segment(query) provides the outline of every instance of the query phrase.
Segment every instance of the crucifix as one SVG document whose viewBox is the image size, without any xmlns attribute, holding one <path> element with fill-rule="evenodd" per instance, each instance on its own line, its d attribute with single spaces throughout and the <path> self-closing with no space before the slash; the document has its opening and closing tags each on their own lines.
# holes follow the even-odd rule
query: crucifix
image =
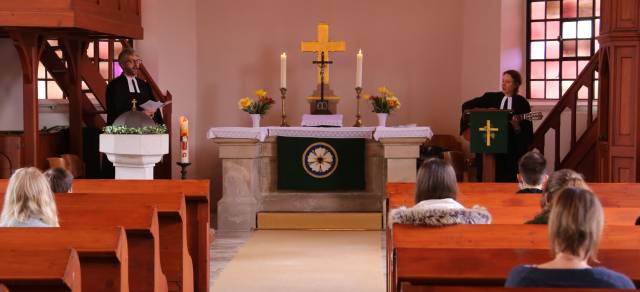
<svg viewBox="0 0 640 292">
<path fill-rule="evenodd" d="M 336 103 L 339 98 L 333 94 L 333 92 L 330 87 L 330 78 L 329 69 L 325 64 L 331 64 L 329 53 L 332 52 L 342 52 L 346 50 L 346 43 L 343 41 L 329 41 L 329 25 L 326 23 L 319 23 L 317 29 L 317 41 L 307 42 L 301 42 L 301 48 L 302 52 L 312 52 L 316 53 L 314 64 L 321 64 L 317 62 L 324 62 L 325 65 L 318 66 L 317 75 L 317 89 L 308 98 L 312 103 L 312 113 L 316 114 L 316 101 L 323 99 L 325 100 L 325 105 L 328 105 L 327 101 Z M 331 111 L 327 108 L 328 112 L 324 114 L 332 112 Z"/>
<path fill-rule="evenodd" d="M 326 101 L 324 97 L 325 73 L 325 69 L 327 64 L 332 64 L 334 61 L 326 61 L 325 58 L 324 52 L 321 52 L 321 57 L 320 61 L 313 61 L 313 64 L 317 64 L 319 66 L 320 76 L 320 100 L 315 101 L 315 110 L 311 113 L 316 114 L 332 114 L 329 110 L 328 102 Z"/>
</svg>

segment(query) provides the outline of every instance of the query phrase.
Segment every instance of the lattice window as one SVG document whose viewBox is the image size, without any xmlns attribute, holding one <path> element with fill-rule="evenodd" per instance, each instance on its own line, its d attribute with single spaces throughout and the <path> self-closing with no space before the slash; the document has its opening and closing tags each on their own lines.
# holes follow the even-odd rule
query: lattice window
<svg viewBox="0 0 640 292">
<path fill-rule="evenodd" d="M 598 36 L 600 24 L 600 0 L 527 0 L 527 96 L 534 99 L 553 100 L 558 100 L 571 85 L 578 75 L 587 64 L 590 58 L 599 48 L 598 40 L 594 39 Z M 579 98 L 584 99 L 588 97 L 586 91 L 579 93 Z"/>
</svg>

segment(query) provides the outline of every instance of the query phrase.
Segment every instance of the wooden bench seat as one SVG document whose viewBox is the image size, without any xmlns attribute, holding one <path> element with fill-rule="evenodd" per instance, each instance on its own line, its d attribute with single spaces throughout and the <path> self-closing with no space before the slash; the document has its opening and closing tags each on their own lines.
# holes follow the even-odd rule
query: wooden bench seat
<svg viewBox="0 0 640 292">
<path fill-rule="evenodd" d="M 150 292 L 167 291 L 168 287 L 166 276 L 162 273 L 161 266 L 159 244 L 159 228 L 157 208 L 149 206 L 111 205 L 89 203 L 82 205 L 70 205 L 58 204 L 58 218 L 61 227 L 114 226 L 123 226 L 127 236 L 129 252 L 129 270 L 130 288 L 134 291 L 146 291 Z M 0 201 L 4 202 L 4 198 L 0 195 Z"/>
<path fill-rule="evenodd" d="M 77 251 L 81 268 L 77 276 L 78 280 L 82 275 L 82 287 L 84 291 L 115 292 L 129 292 L 128 273 L 129 269 L 128 260 L 128 246 L 125 232 L 122 227 L 89 227 L 75 228 L 61 227 L 59 228 L 0 228 L 0 254 L 13 250 L 36 252 L 41 255 L 41 251 L 47 252 L 51 249 L 64 249 L 73 248 Z M 32 264 L 33 275 L 37 274 L 39 268 L 45 264 Z M 6 262 L 2 261 L 0 269 L 7 269 Z M 15 291 L 9 283 L 3 282 L 9 286 L 10 290 Z M 25 268 L 24 273 L 28 274 L 30 272 Z M 45 263 L 47 258 L 42 258 Z M 36 289 L 31 291 L 41 291 Z"/>
<path fill-rule="evenodd" d="M 413 283 L 438 285 L 493 286 L 503 286 L 507 276 L 513 267 L 518 265 L 540 263 L 550 260 L 549 249 L 505 248 L 498 249 L 494 248 L 481 249 L 477 248 L 472 249 L 448 248 L 397 248 L 394 253 L 397 260 L 395 282 L 400 283 L 405 281 Z M 603 249 L 599 251 L 598 257 L 603 265 L 625 274 L 632 279 L 636 285 L 640 285 L 640 272 L 635 264 L 640 260 L 640 249 L 627 249 L 623 250 L 611 249 Z"/>
<path fill-rule="evenodd" d="M 187 234 L 188 248 L 193 262 L 194 282 L 194 291 L 209 292 L 209 248 L 211 240 L 209 237 L 210 211 L 209 200 L 209 180 L 108 180 L 81 179 L 73 181 L 73 192 L 90 193 L 152 193 L 175 192 L 183 193 L 185 195 L 187 214 Z M 6 189 L 3 185 L 0 179 L 0 189 Z"/>
<path fill-rule="evenodd" d="M 73 249 L 66 248 L 62 249 L 36 250 L 20 249 L 22 250 L 0 250 L 0 283 L 4 284 L 9 291 L 16 292 L 50 291 L 59 292 L 67 291 L 72 292 L 82 292 L 80 270 L 80 263 L 78 253 Z"/>
<path fill-rule="evenodd" d="M 522 224 L 532 219 L 541 212 L 540 207 L 521 207 L 518 206 L 514 207 L 489 207 L 488 210 L 492 216 L 492 224 Z M 604 209 L 605 221 L 605 225 L 611 225 L 634 226 L 636 220 L 640 215 L 640 208 L 620 208 L 606 207 Z"/>
<path fill-rule="evenodd" d="M 517 188 L 517 184 L 493 183 L 460 183 L 457 200 L 465 206 L 481 205 L 488 208 L 495 207 L 507 207 L 514 206 L 523 207 L 540 206 L 541 194 L 516 194 Z M 604 207 L 617 208 L 640 208 L 640 184 L 599 184 L 589 184 L 597 195 Z M 388 204 L 390 209 L 402 206 L 411 206 L 415 204 L 415 183 L 389 183 L 387 186 L 387 192 Z"/>
<path fill-rule="evenodd" d="M 193 265 L 194 283 L 193 281 L 194 291 L 209 291 L 209 248 L 211 240 L 209 233 L 210 210 L 209 203 L 209 180 L 122 180 L 100 179 L 78 179 L 73 181 L 73 191 L 80 193 L 101 193 L 112 194 L 119 193 L 130 194 L 175 192 L 184 194 L 186 202 L 186 223 L 188 250 Z M 0 179 L 0 192 L 5 192 L 8 179 Z"/>
<path fill-rule="evenodd" d="M 392 238 L 387 240 L 388 272 L 391 289 L 397 288 L 404 281 L 415 283 L 470 285 L 489 285 L 502 286 L 509 272 L 515 265 L 541 263 L 551 259 L 548 248 L 547 227 L 542 225 L 460 225 L 441 228 L 430 228 L 399 224 L 395 224 L 391 232 Z M 620 271 L 631 277 L 636 283 L 640 283 L 640 272 L 627 273 L 633 269 L 633 263 L 640 259 L 640 234 L 635 226 L 606 226 L 600 246 L 599 259 L 603 265 Z"/>
<path fill-rule="evenodd" d="M 162 270 L 167 278 L 169 291 L 192 292 L 194 277 L 192 260 L 188 252 L 186 228 L 186 205 L 183 193 L 126 194 L 99 194 L 65 193 L 56 195 L 56 200 L 59 205 L 80 207 L 85 206 L 118 206 L 125 205 L 131 208 L 154 206 L 158 208 L 159 226 L 160 258 Z"/>
<path fill-rule="evenodd" d="M 469 286 L 464 287 L 460 286 L 438 286 L 416 285 L 412 285 L 409 283 L 403 283 L 401 287 L 401 292 L 609 292 L 630 291 L 634 291 L 636 290 L 620 289 L 614 289 L 596 288 L 592 289 L 578 288 L 515 288 L 493 287 L 487 287 L 477 286 L 473 287 Z"/>
</svg>

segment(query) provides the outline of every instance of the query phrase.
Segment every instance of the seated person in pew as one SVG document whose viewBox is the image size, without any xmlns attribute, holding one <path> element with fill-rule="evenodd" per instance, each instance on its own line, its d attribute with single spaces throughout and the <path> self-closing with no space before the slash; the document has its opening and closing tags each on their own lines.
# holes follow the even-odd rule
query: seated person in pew
<svg viewBox="0 0 640 292">
<path fill-rule="evenodd" d="M 518 164 L 518 172 L 517 177 L 519 185 L 519 189 L 517 193 L 543 193 L 543 188 L 548 178 L 546 167 L 546 159 L 539 151 L 530 151 L 521 157 Z"/>
<path fill-rule="evenodd" d="M 0 227 L 59 227 L 56 203 L 48 182 L 44 175 L 36 167 L 20 168 L 13 174 L 9 180 L 4 198 L 4 203 L 0 217 Z"/>
<path fill-rule="evenodd" d="M 640 218 L 639 216 L 636 220 L 635 225 L 640 225 Z"/>
<path fill-rule="evenodd" d="M 548 230 L 551 251 L 555 256 L 554 260 L 538 265 L 524 265 L 513 268 L 506 281 L 505 287 L 554 287 L 577 288 L 616 288 L 635 289 L 635 285 L 627 276 L 603 267 L 591 267 L 588 263 L 589 259 L 597 263 L 597 249 L 601 238 L 604 222 L 604 215 L 602 207 L 597 197 L 590 190 L 568 187 L 559 192 L 553 200 L 553 208 L 550 212 Z"/>
<path fill-rule="evenodd" d="M 573 187 L 591 190 L 588 186 L 582 175 L 570 169 L 562 169 L 552 173 L 548 179 L 545 186 L 543 195 L 541 199 L 541 205 L 542 211 L 532 219 L 526 222 L 526 224 L 547 224 L 550 211 L 551 211 L 553 198 L 556 193 L 566 187 Z"/>
<path fill-rule="evenodd" d="M 62 168 L 52 168 L 47 170 L 44 174 L 48 181 L 50 185 L 52 192 L 57 193 L 66 193 L 71 192 L 73 180 L 73 177 L 70 172 Z"/>
<path fill-rule="evenodd" d="M 455 171 L 451 165 L 442 159 L 436 158 L 432 158 L 425 161 L 421 166 L 417 174 L 416 191 L 416 205 L 410 208 L 402 207 L 390 211 L 389 220 L 391 226 L 395 223 L 434 226 L 441 226 L 459 224 L 487 224 L 491 223 L 491 215 L 485 208 L 477 206 L 468 209 L 456 201 L 456 195 L 458 191 Z"/>
</svg>

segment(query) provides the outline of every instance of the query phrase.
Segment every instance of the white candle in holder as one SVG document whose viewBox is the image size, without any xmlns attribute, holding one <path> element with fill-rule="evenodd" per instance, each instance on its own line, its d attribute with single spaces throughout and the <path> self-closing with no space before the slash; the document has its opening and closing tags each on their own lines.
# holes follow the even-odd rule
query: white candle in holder
<svg viewBox="0 0 640 292">
<path fill-rule="evenodd" d="M 357 59 L 356 76 L 356 87 L 358 88 L 362 88 L 362 79 L 363 59 L 363 55 L 361 50 L 360 49 L 357 55 Z"/>
<path fill-rule="evenodd" d="M 280 86 L 281 88 L 285 88 L 287 87 L 286 76 L 286 68 L 287 58 L 286 53 L 282 53 L 281 58 L 281 70 L 280 74 L 281 80 Z"/>
</svg>

